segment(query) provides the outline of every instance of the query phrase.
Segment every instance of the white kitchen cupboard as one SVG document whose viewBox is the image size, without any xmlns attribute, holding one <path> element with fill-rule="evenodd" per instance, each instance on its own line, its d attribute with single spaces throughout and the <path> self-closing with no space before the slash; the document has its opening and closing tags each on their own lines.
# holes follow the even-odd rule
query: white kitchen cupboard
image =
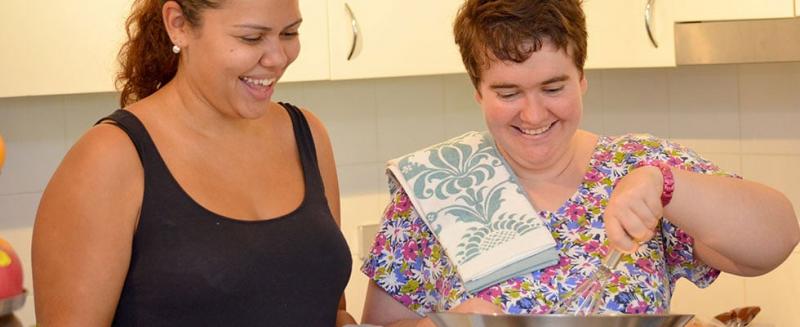
<svg viewBox="0 0 800 327">
<path fill-rule="evenodd" d="M 26 56 L 29 47 L 25 46 L 28 38 L 24 34 L 27 15 L 25 14 L 28 10 L 29 0 L 6 0 L 3 4 L 3 9 L 0 14 L 0 97 L 21 94 L 24 89 L 21 84 L 24 83 L 24 79 L 30 78 L 25 69 L 26 63 Z"/>
<path fill-rule="evenodd" d="M 452 23 L 457 11 L 463 0 L 415 0 L 393 1 L 357 0 L 328 0 L 330 47 L 330 67 L 332 79 L 348 79 L 455 73 L 464 71 L 457 48 L 453 40 Z M 348 59 L 354 45 L 353 55 Z"/>
<path fill-rule="evenodd" d="M 588 39 L 588 56 L 585 69 L 654 67 L 675 66 L 674 39 L 674 26 L 670 11 L 671 7 L 670 0 L 585 0 L 583 6 L 587 21 Z M 648 18 L 652 42 L 645 22 Z"/>
<path fill-rule="evenodd" d="M 800 0 L 704 0 L 700 1 L 696 0 L 670 0 L 674 2 L 673 17 L 675 22 L 719 20 L 750 19 L 777 18 L 783 18 L 795 16 L 795 3 Z"/>
<path fill-rule="evenodd" d="M 75 0 L 53 2 L 42 0 L 8 0 L 4 4 L 4 10 L 0 11 L 0 44 L 4 45 L 0 55 L 0 97 L 106 92 L 115 91 L 114 80 L 119 67 L 116 60 L 118 50 L 125 39 L 124 22 L 130 11 L 132 0 L 93 2 L 90 6 Z M 314 0 L 299 0 L 304 19 L 301 29 L 302 53 L 284 76 L 283 81 L 301 81 L 329 79 L 329 59 L 327 9 L 324 1 Z"/>
<path fill-rule="evenodd" d="M 124 21 L 130 9 L 131 0 L 96 1 L 90 4 L 75 0 L 59 1 L 35 0 L 5 0 L 0 15 L 0 42 L 3 46 L 0 56 L 0 97 L 76 93 L 106 92 L 114 90 L 113 80 L 116 69 L 116 55 L 124 35 Z"/>
<path fill-rule="evenodd" d="M 300 34 L 301 51 L 297 59 L 288 68 L 281 80 L 282 82 L 325 80 L 330 79 L 329 58 L 328 17 L 327 2 L 322 0 L 298 0 L 303 21 L 299 30 Z"/>
</svg>

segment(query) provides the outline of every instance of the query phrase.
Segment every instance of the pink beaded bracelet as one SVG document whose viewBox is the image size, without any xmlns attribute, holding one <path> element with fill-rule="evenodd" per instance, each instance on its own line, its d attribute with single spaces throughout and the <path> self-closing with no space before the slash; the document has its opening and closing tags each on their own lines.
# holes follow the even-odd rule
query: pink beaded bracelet
<svg viewBox="0 0 800 327">
<path fill-rule="evenodd" d="M 668 205 L 672 199 L 674 188 L 675 183 L 673 174 L 670 166 L 665 163 L 661 161 L 653 160 L 649 160 L 651 161 L 646 161 L 637 166 L 639 167 L 646 166 L 652 166 L 657 168 L 661 171 L 663 180 L 663 185 L 661 197 L 662 206 L 664 207 Z"/>
</svg>

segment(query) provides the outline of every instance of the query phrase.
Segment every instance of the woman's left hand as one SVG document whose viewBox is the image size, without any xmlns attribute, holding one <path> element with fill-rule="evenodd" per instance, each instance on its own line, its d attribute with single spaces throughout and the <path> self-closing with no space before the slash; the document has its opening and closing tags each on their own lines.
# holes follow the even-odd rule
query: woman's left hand
<svg viewBox="0 0 800 327">
<path fill-rule="evenodd" d="M 623 251 L 634 252 L 643 243 L 651 239 L 655 234 L 655 230 L 663 214 L 663 207 L 661 201 L 661 195 L 663 187 L 663 177 L 658 167 L 644 166 L 635 169 L 619 180 L 612 192 L 604 214 L 605 229 L 611 246 Z"/>
</svg>

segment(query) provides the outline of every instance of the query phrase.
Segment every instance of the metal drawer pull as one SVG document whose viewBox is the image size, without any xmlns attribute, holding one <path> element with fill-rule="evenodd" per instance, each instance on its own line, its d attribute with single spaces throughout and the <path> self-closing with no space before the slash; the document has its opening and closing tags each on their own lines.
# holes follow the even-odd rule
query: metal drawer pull
<svg viewBox="0 0 800 327">
<path fill-rule="evenodd" d="M 353 37 L 350 50 L 347 58 L 348 62 L 354 55 L 358 40 L 359 34 L 358 26 L 356 18 L 352 11 L 350 7 L 347 3 L 344 3 L 345 9 L 350 17 L 351 19 L 351 25 Z"/>
<path fill-rule="evenodd" d="M 651 24 L 651 20 L 653 19 L 654 8 L 654 4 L 655 0 L 648 0 L 647 4 L 645 8 L 645 25 L 648 37 L 655 48 L 658 48 L 658 44 L 653 35 Z"/>
</svg>

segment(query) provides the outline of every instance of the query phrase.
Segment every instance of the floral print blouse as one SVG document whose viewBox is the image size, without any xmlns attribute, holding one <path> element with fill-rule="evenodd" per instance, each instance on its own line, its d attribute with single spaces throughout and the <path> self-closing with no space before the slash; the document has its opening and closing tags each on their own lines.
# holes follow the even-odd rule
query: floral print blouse
<svg viewBox="0 0 800 327">
<path fill-rule="evenodd" d="M 555 212 L 539 211 L 556 241 L 560 260 L 556 265 L 521 276 L 515 277 L 472 294 L 466 293 L 461 279 L 433 234 L 415 210 L 403 189 L 395 181 L 390 181 L 391 201 L 384 213 L 382 224 L 362 268 L 363 273 L 396 300 L 421 315 L 433 311 L 445 311 L 472 297 L 478 297 L 498 305 L 509 314 L 542 314 L 552 312 L 566 292 L 570 291 L 598 269 L 601 260 L 609 250 L 604 230 L 603 213 L 616 182 L 643 161 L 659 160 L 677 168 L 704 174 L 729 175 L 691 150 L 674 143 L 644 134 L 631 134 L 618 137 L 600 137 L 582 183 L 572 197 Z M 660 233 L 633 253 L 624 255 L 606 286 L 603 311 L 627 313 L 666 313 L 677 280 L 683 276 L 700 287 L 707 287 L 720 273 L 693 257 L 693 238 L 663 218 L 659 226 Z"/>
</svg>

